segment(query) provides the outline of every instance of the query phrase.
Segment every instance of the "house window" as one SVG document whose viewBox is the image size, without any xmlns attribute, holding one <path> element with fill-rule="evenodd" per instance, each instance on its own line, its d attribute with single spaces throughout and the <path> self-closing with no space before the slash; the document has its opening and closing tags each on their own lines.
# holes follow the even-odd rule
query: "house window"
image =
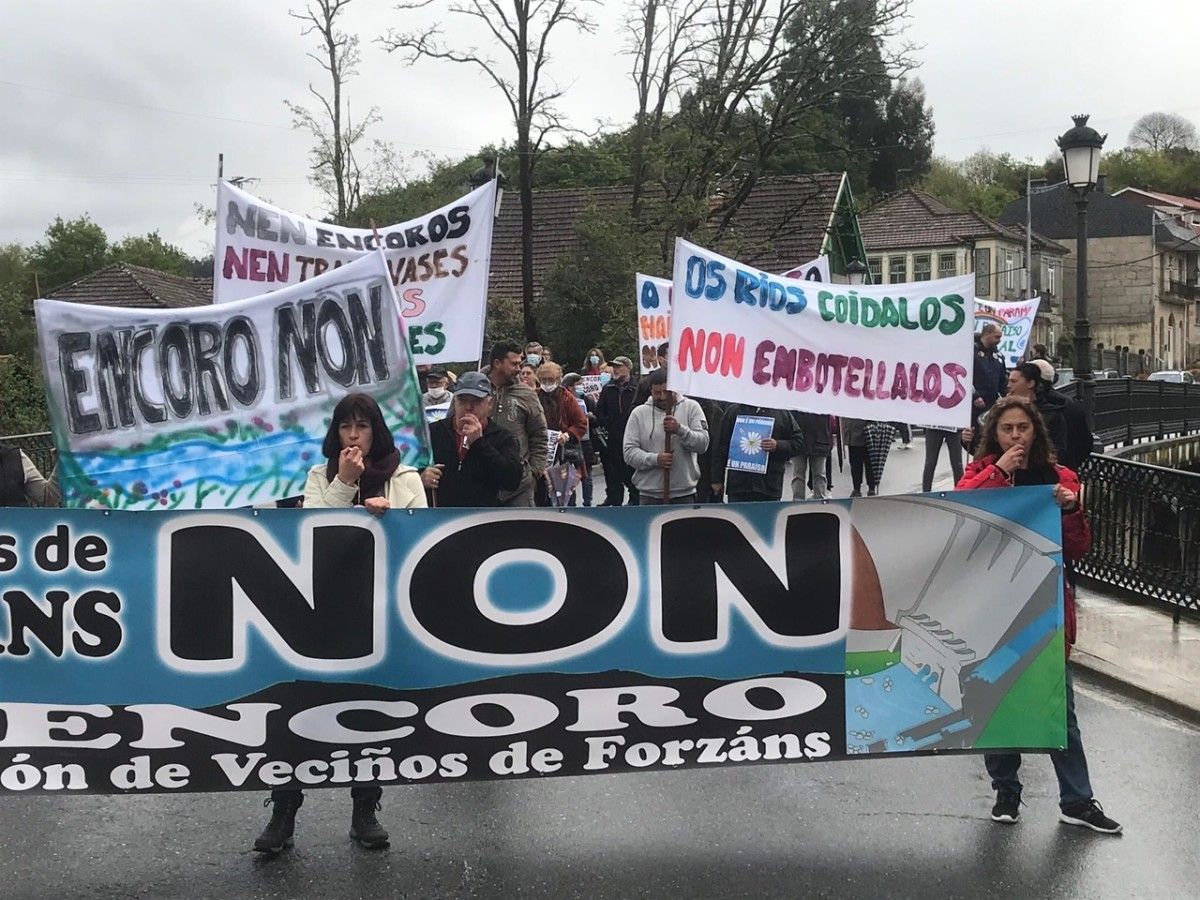
<svg viewBox="0 0 1200 900">
<path fill-rule="evenodd" d="M 1013 290 L 1016 286 L 1017 269 L 1016 258 L 1012 250 L 1005 250 L 1004 255 L 1004 285 L 1006 290 Z"/>
<path fill-rule="evenodd" d="M 904 283 L 908 281 L 907 272 L 907 256 L 903 255 L 889 257 L 889 283 L 894 284 Z"/>
<path fill-rule="evenodd" d="M 913 281 L 923 281 L 931 279 L 931 256 L 928 254 L 922 254 L 913 256 Z"/>
<path fill-rule="evenodd" d="M 868 257 L 868 266 L 872 284 L 879 284 L 883 283 L 882 272 L 882 258 L 878 256 Z"/>
<path fill-rule="evenodd" d="M 976 278 L 976 285 L 975 290 L 976 296 L 983 298 L 991 298 L 991 252 L 989 248 L 974 250 L 974 267 Z"/>
<path fill-rule="evenodd" d="M 957 276 L 956 253 L 940 253 L 938 256 L 938 278 L 945 278 Z"/>
<path fill-rule="evenodd" d="M 1043 287 L 1047 295 L 1052 296 L 1056 296 L 1056 272 L 1057 266 L 1053 261 L 1047 260 L 1045 268 L 1045 277 Z"/>
</svg>

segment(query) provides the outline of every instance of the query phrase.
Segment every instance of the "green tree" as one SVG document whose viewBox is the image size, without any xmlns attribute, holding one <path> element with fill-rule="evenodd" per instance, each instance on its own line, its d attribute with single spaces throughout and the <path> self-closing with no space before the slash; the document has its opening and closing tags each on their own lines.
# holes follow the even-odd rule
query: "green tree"
<svg viewBox="0 0 1200 900">
<path fill-rule="evenodd" d="M 49 425 L 42 379 L 37 366 L 32 358 L 22 356 L 0 357 L 0 435 L 35 433 L 48 431 Z"/>
<path fill-rule="evenodd" d="M 0 356 L 15 355 L 32 360 L 35 341 L 35 334 L 32 308 L 33 286 L 32 274 L 25 249 L 16 243 L 0 247 Z"/>
<path fill-rule="evenodd" d="M 1127 148 L 1118 152 L 1103 155 L 1100 168 L 1107 176 L 1107 189 L 1113 191 L 1128 187 L 1162 191 L 1183 196 L 1200 196 L 1200 152 L 1189 150 L 1156 151 L 1145 149 Z"/>
<path fill-rule="evenodd" d="M 44 295 L 54 289 L 84 276 L 106 264 L 108 260 L 108 241 L 104 230 L 86 215 L 69 221 L 57 217 L 47 229 L 44 241 L 36 244 L 29 250 L 29 261 L 35 276 L 40 293 Z"/>
<path fill-rule="evenodd" d="M 1017 160 L 1007 153 L 996 154 L 984 148 L 959 162 L 935 157 L 928 172 L 919 184 L 920 188 L 936 197 L 952 208 L 961 211 L 977 212 L 995 218 L 1007 204 L 1022 195 L 1027 173 L 1034 178 L 1043 177 L 1043 168 L 1029 160 Z"/>
<path fill-rule="evenodd" d="M 185 276 L 192 274 L 196 265 L 196 261 L 179 248 L 163 241 L 158 232 L 154 231 L 142 236 L 129 236 L 110 247 L 108 257 L 110 262 L 120 262 L 150 268 L 163 272 Z"/>
</svg>

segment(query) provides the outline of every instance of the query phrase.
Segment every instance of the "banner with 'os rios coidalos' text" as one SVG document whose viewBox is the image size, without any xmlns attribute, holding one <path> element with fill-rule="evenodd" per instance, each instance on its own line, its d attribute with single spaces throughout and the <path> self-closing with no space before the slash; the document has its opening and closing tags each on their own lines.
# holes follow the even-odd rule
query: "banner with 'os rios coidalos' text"
<svg viewBox="0 0 1200 900">
<path fill-rule="evenodd" d="M 974 314 L 972 275 L 906 284 L 853 286 L 793 280 L 769 274 L 679 239 L 676 246 L 672 299 L 669 387 L 692 396 L 870 420 L 896 421 L 951 428 L 967 427 L 970 420 Z"/>
</svg>

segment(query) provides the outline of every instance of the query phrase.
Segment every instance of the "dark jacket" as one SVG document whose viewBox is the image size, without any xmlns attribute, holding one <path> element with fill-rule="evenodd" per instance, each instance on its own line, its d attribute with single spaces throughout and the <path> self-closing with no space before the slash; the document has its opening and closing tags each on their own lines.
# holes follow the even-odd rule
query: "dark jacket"
<svg viewBox="0 0 1200 900">
<path fill-rule="evenodd" d="M 1066 449 L 1059 453 L 1059 463 L 1077 472 L 1081 464 L 1086 461 L 1093 451 L 1094 443 L 1094 436 L 1088 424 L 1086 415 L 1082 404 L 1051 389 L 1049 395 L 1061 398 L 1064 402 L 1062 411 L 1066 428 Z"/>
<path fill-rule="evenodd" d="M 524 473 L 519 445 L 511 433 L 490 420 L 479 439 L 472 445 L 460 462 L 458 455 L 460 440 L 454 431 L 453 416 L 449 415 L 429 426 L 434 463 L 444 465 L 436 497 L 436 505 L 440 507 L 493 507 L 499 505 L 498 495 L 502 491 L 514 491 L 520 484 Z"/>
<path fill-rule="evenodd" d="M 1043 389 L 1037 392 L 1035 403 L 1046 424 L 1049 437 L 1059 463 L 1066 466 L 1065 459 L 1071 455 L 1068 424 L 1065 412 L 1066 398 L 1056 392 Z"/>
<path fill-rule="evenodd" d="M 975 412 L 980 413 L 991 407 L 1001 397 L 1007 395 L 1007 371 L 1002 357 L 997 352 L 986 350 L 977 338 L 974 345 L 973 386 L 974 396 L 984 399 L 984 408 Z"/>
<path fill-rule="evenodd" d="M 832 439 L 830 418 L 827 414 L 805 413 L 793 413 L 801 438 L 802 446 L 796 450 L 796 454 L 818 455 L 831 453 L 832 448 Z"/>
<path fill-rule="evenodd" d="M 724 412 L 719 431 L 712 444 L 712 473 L 715 484 L 725 477 L 727 494 L 754 494 L 765 499 L 778 500 L 782 497 L 785 472 L 789 460 L 803 449 L 803 442 L 796 422 L 791 412 L 743 404 L 733 404 Z M 735 470 L 725 471 L 734 427 L 739 415 L 773 417 L 775 421 L 771 436 L 778 442 L 776 450 L 768 453 L 767 472 L 763 474 Z"/>
<path fill-rule="evenodd" d="M 25 507 L 29 505 L 25 492 L 25 484 L 26 478 L 19 448 L 4 445 L 0 445 L 0 507 Z"/>
<path fill-rule="evenodd" d="M 602 388 L 597 402 L 596 413 L 597 424 L 608 431 L 608 445 L 610 454 L 617 458 L 622 458 L 623 439 L 628 419 L 636 405 L 635 400 L 637 386 L 632 377 L 623 384 L 611 381 Z"/>
</svg>

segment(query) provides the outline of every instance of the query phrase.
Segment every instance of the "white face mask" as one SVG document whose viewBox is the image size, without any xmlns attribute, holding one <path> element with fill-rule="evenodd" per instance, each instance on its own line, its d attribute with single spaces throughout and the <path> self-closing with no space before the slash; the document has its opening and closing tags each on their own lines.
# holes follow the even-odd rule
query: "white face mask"
<svg viewBox="0 0 1200 900">
<path fill-rule="evenodd" d="M 558 386 L 559 386 L 557 382 L 541 382 L 540 385 L 541 390 L 547 393 L 552 393 L 557 390 Z"/>
<path fill-rule="evenodd" d="M 449 395 L 449 390 L 444 387 L 440 388 L 432 388 L 426 393 L 433 399 L 440 400 Z"/>
</svg>

